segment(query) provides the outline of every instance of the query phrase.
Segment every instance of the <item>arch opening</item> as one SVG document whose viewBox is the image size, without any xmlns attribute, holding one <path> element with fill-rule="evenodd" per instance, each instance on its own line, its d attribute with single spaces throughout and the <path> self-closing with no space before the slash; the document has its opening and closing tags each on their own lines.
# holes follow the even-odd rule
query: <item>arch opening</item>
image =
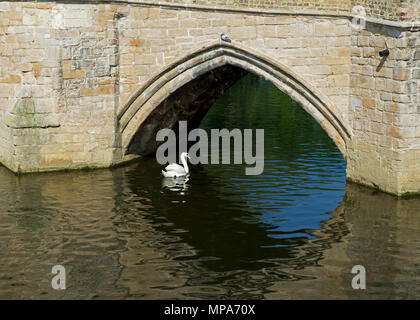
<svg viewBox="0 0 420 320">
<path fill-rule="evenodd" d="M 157 132 L 162 128 L 174 128 L 179 120 L 187 120 L 189 129 L 198 127 L 202 119 L 216 99 L 247 73 L 251 72 L 272 83 L 279 89 L 294 100 L 320 124 L 337 146 L 346 160 L 346 143 L 350 137 L 351 132 L 338 111 L 328 98 L 289 68 L 260 54 L 236 45 L 222 43 L 218 43 L 196 51 L 172 64 L 154 76 L 133 95 L 120 111 L 118 116 L 122 139 L 123 152 L 127 155 L 132 154 L 147 155 L 153 153 L 158 147 L 155 137 Z"/>
</svg>

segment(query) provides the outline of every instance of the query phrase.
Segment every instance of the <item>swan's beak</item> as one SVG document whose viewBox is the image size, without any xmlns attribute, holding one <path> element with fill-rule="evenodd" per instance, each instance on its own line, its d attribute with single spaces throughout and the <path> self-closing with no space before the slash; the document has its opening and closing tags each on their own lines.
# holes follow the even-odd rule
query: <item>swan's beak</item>
<svg viewBox="0 0 420 320">
<path fill-rule="evenodd" d="M 188 153 L 186 156 L 188 159 L 191 159 Z"/>
</svg>

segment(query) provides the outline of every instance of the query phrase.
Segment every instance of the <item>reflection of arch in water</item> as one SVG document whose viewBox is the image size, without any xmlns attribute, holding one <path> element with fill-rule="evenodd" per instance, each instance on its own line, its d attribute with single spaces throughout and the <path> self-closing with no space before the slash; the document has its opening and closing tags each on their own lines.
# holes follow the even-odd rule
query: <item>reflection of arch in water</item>
<svg viewBox="0 0 420 320">
<path fill-rule="evenodd" d="M 169 261 L 180 265 L 171 269 L 172 277 L 186 278 L 189 286 L 195 287 L 216 285 L 226 289 L 230 286 L 246 286 L 258 288 L 261 292 L 278 280 L 298 280 L 306 277 L 290 270 L 317 265 L 323 256 L 323 252 L 341 239 L 346 232 L 342 216 L 343 210 L 339 208 L 331 214 L 331 219 L 323 222 L 321 230 L 299 230 L 310 234 L 314 238 L 274 239 L 267 237 L 266 226 L 256 223 L 249 222 L 250 215 L 247 211 L 228 199 L 219 196 L 218 181 L 200 170 L 195 171 L 190 183 L 199 188 L 194 178 L 209 187 L 204 195 L 191 194 L 193 188 L 186 190 L 184 195 L 161 188 L 161 181 L 147 172 L 158 171 L 158 167 L 153 160 L 145 160 L 140 164 L 127 169 L 127 191 L 123 194 L 135 195 L 151 208 L 141 214 L 149 226 L 153 226 L 153 238 L 159 237 L 159 242 L 153 245 Z M 213 212 L 208 212 L 206 207 L 209 202 L 213 204 Z M 236 296 L 247 295 L 238 288 Z M 116 203 L 125 203 L 126 201 L 122 199 Z M 225 283 L 226 277 L 231 279 Z M 259 217 L 254 217 L 256 222 Z"/>
<path fill-rule="evenodd" d="M 130 98 L 118 113 L 119 124 L 124 154 L 135 153 L 145 155 L 152 152 L 156 149 L 155 133 L 161 128 L 172 128 L 180 120 L 191 120 L 199 122 L 216 97 L 222 93 L 244 74 L 243 70 L 254 73 L 273 83 L 276 87 L 287 94 L 300 104 L 324 129 L 338 147 L 345 158 L 346 144 L 351 134 L 351 130 L 341 118 L 340 113 L 327 97 L 288 67 L 262 54 L 236 44 L 217 43 L 196 51 L 174 62 L 152 77 L 137 91 Z M 225 74 L 231 75 L 224 79 Z M 214 91 L 213 95 L 208 93 Z"/>
<path fill-rule="evenodd" d="M 331 219 L 323 222 L 320 230 L 304 230 L 317 238 L 311 239 L 296 239 L 298 246 L 261 249 L 260 244 L 274 244 L 267 237 L 263 226 L 245 222 L 244 217 L 250 216 L 248 212 L 231 201 L 218 197 L 218 186 L 214 178 L 195 172 L 194 177 L 199 175 L 205 184 L 213 186 L 205 196 L 207 202 L 215 203 L 216 212 L 208 214 L 203 209 L 202 198 L 192 199 L 196 181 L 191 180 L 192 187 L 187 191 L 187 197 L 180 197 L 175 193 L 162 193 L 160 180 L 146 173 L 159 168 L 153 161 L 148 161 L 140 165 L 129 168 L 123 197 L 129 197 L 127 202 L 123 199 L 116 202 L 130 206 L 133 197 L 139 197 L 149 208 L 141 212 L 135 211 L 147 225 L 146 233 L 139 233 L 140 241 L 152 236 L 148 244 L 154 251 L 154 256 L 160 256 L 164 264 L 160 272 L 169 272 L 170 276 L 165 278 L 170 288 L 176 282 L 179 286 L 167 291 L 178 297 L 184 296 L 206 298 L 224 297 L 247 298 L 303 298 L 307 299 L 320 298 L 377 298 L 417 298 L 418 276 L 416 254 L 418 250 L 418 213 L 420 209 L 420 199 L 414 199 L 402 202 L 390 196 L 379 193 L 348 183 L 344 201 L 331 215 Z M 350 269 L 357 264 L 365 264 L 369 273 L 369 291 L 352 290 Z M 184 205 L 181 201 L 168 207 L 168 201 L 187 199 Z M 130 221 L 131 214 L 123 214 L 120 219 Z M 137 251 L 134 247 L 126 253 L 133 256 Z M 205 288 L 219 291 L 207 293 L 200 288 Z M 217 212 L 217 208 L 229 208 L 222 212 Z M 143 186 L 138 182 L 141 177 Z"/>
</svg>

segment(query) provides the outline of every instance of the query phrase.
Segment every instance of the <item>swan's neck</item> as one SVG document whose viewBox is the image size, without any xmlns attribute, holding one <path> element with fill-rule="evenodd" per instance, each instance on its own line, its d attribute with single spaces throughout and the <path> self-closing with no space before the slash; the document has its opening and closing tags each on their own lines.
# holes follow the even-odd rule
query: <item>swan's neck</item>
<svg viewBox="0 0 420 320">
<path fill-rule="evenodd" d="M 189 173 L 189 170 L 186 158 L 186 156 L 182 156 L 181 159 L 181 161 L 183 165 L 184 169 L 186 172 L 187 173 Z"/>
</svg>

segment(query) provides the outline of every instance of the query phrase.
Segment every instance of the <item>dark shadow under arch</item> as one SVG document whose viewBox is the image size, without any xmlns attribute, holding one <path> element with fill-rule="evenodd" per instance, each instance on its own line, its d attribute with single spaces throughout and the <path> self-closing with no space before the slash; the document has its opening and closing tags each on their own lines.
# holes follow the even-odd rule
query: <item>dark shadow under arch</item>
<svg viewBox="0 0 420 320">
<path fill-rule="evenodd" d="M 118 114 L 119 126 L 122 138 L 123 154 L 136 154 L 145 155 L 153 152 L 158 147 L 155 141 L 155 134 L 161 128 L 171 128 L 180 120 L 188 120 L 196 127 L 215 99 L 244 75 L 251 72 L 271 82 L 279 89 L 288 95 L 302 106 L 324 129 L 346 158 L 346 142 L 350 139 L 351 131 L 346 122 L 341 119 L 341 114 L 325 95 L 310 84 L 288 67 L 261 54 L 235 44 L 217 43 L 200 49 L 176 61 L 153 76 L 136 92 L 131 96 L 127 103 L 123 106 Z"/>
<path fill-rule="evenodd" d="M 142 122 L 127 148 L 126 154 L 137 154 L 143 156 L 151 154 L 155 152 L 159 144 L 156 140 L 156 134 L 161 129 L 170 128 L 177 132 L 178 121 L 187 121 L 189 130 L 199 127 L 201 121 L 217 98 L 221 96 L 227 90 L 241 78 L 248 73 L 244 70 L 230 65 L 226 65 L 212 70 L 189 82 L 175 92 L 157 106 L 150 114 L 144 122 Z"/>
</svg>

